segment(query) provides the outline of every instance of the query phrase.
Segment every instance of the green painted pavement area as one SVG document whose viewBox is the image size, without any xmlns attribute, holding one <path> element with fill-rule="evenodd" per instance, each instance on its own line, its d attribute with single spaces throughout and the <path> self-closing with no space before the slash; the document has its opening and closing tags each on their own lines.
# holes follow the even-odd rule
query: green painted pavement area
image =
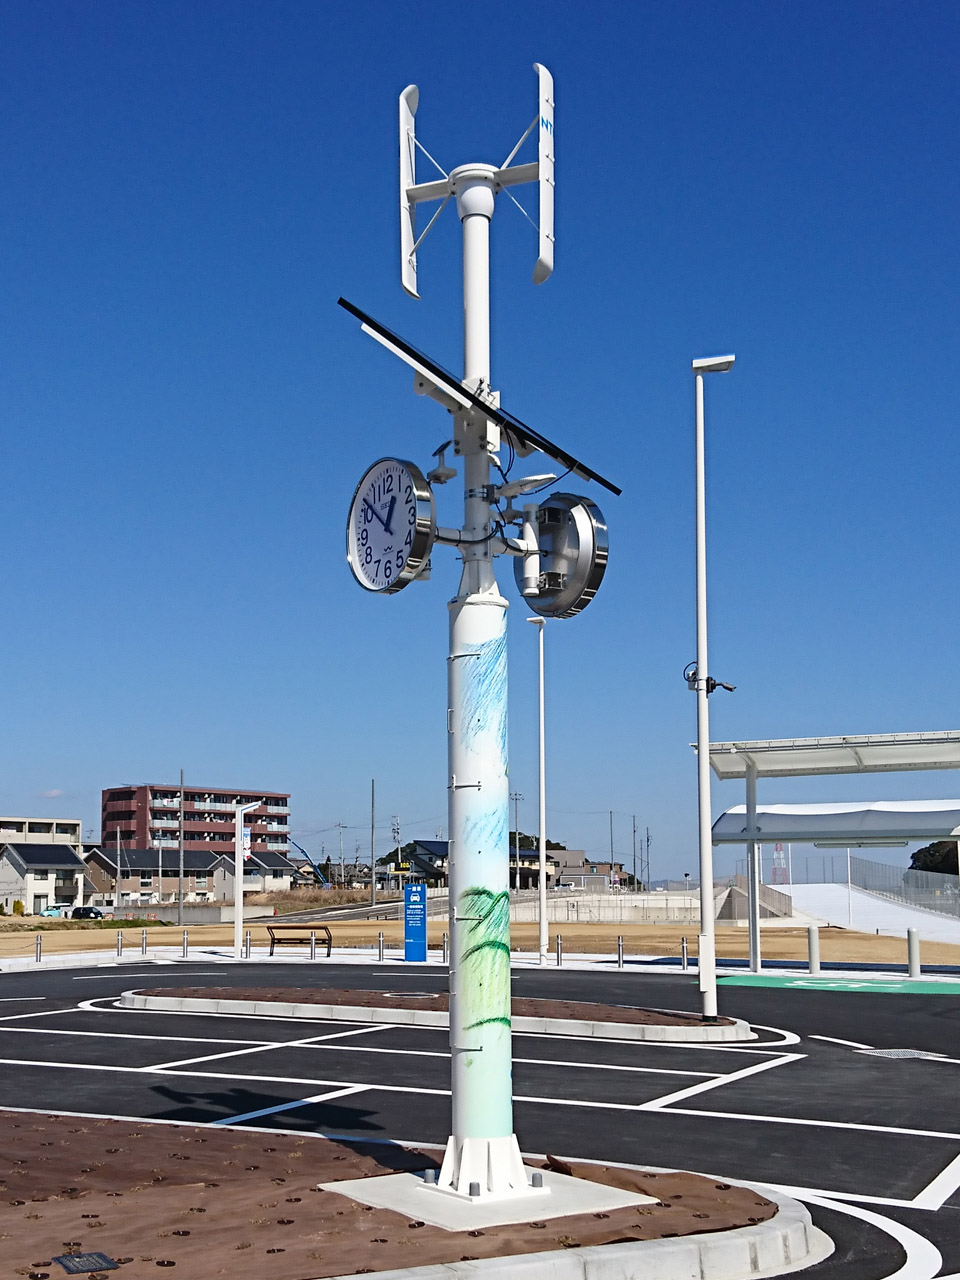
<svg viewBox="0 0 960 1280">
<path fill-rule="evenodd" d="M 930 994 L 960 996 L 960 982 L 951 980 L 935 981 L 931 980 L 889 979 L 848 976 L 828 976 L 755 974 L 751 973 L 726 976 L 718 979 L 718 984 L 729 985 L 783 988 L 804 990 L 856 992 L 882 994 Z"/>
</svg>

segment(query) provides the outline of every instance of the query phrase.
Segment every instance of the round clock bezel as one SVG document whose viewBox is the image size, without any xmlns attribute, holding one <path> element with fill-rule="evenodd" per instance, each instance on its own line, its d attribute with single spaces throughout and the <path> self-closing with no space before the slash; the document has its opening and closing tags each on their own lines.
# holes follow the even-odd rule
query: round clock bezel
<svg viewBox="0 0 960 1280">
<path fill-rule="evenodd" d="M 563 573 L 563 583 L 543 587 L 538 596 L 525 598 L 525 604 L 535 613 L 543 617 L 568 618 L 581 613 L 596 595 L 605 573 L 609 551 L 608 529 L 601 510 L 591 499 L 578 495 L 557 492 L 550 495 L 539 505 L 538 530 L 541 536 L 541 576 Z M 523 561 L 518 557 L 514 563 L 516 582 L 523 590 Z M 558 521 L 543 520 L 544 513 L 554 512 Z M 547 535 L 544 529 L 554 522 L 557 527 Z"/>
<path fill-rule="evenodd" d="M 385 595 L 396 593 L 420 575 L 427 564 L 436 537 L 436 512 L 434 495 L 428 481 L 417 465 L 405 459 L 389 456 L 378 459 L 367 468 L 357 485 L 350 503 L 346 531 L 346 546 L 347 560 L 354 577 L 361 587 L 374 594 Z M 364 575 L 362 566 L 351 545 L 357 505 L 372 473 L 385 464 L 398 466 L 406 472 L 412 485 L 416 508 L 412 543 L 402 567 L 391 582 L 381 586 L 370 582 Z"/>
</svg>

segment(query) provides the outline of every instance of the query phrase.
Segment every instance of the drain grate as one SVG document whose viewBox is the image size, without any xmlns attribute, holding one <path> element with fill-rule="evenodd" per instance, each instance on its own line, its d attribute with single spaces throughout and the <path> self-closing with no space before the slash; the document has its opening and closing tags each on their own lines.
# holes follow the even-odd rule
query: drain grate
<svg viewBox="0 0 960 1280">
<path fill-rule="evenodd" d="M 892 1059 L 912 1059 L 943 1060 L 947 1055 L 911 1049 L 895 1048 L 891 1049 L 871 1049 L 857 1051 L 866 1056 L 873 1056 Z"/>
</svg>

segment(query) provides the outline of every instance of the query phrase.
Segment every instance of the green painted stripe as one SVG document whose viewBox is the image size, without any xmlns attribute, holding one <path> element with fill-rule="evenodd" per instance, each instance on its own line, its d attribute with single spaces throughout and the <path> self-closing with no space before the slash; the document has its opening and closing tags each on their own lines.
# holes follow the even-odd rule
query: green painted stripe
<svg viewBox="0 0 960 1280">
<path fill-rule="evenodd" d="M 930 994 L 960 996 L 960 981 L 890 980 L 871 978 L 792 975 L 752 974 L 733 975 L 719 978 L 718 982 L 725 985 L 799 989 L 803 990 L 857 992 L 879 994 Z"/>
</svg>

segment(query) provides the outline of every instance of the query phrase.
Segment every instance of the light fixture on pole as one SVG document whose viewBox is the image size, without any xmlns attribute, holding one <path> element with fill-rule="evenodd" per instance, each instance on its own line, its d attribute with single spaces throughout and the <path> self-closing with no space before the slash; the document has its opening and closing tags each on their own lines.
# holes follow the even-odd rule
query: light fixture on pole
<svg viewBox="0 0 960 1280">
<path fill-rule="evenodd" d="M 261 806 L 261 800 L 246 804 L 235 806 L 235 841 L 234 874 L 235 901 L 234 912 L 234 957 L 238 962 L 242 959 L 243 925 L 243 907 L 244 835 L 243 818 L 246 813 Z"/>
<path fill-rule="evenodd" d="M 700 933 L 698 947 L 698 967 L 703 1019 L 713 1021 L 717 1015 L 714 882 L 711 819 L 708 695 L 718 687 L 733 688 L 709 677 L 707 639 L 704 413 L 703 376 L 707 373 L 728 371 L 733 367 L 735 355 L 692 360 L 692 369 L 695 375 L 696 411 L 696 662 L 685 670 L 684 675 L 689 687 L 697 692 L 697 742 L 700 882 Z"/>
<path fill-rule="evenodd" d="M 546 811 L 545 788 L 545 693 L 544 670 L 544 630 L 546 619 L 542 617 L 527 618 L 527 621 L 538 627 L 538 669 L 539 673 L 538 688 L 538 752 L 539 770 L 538 793 L 539 807 L 538 830 L 539 863 L 538 882 L 538 919 L 539 923 L 538 938 L 539 962 L 542 966 L 548 963 L 549 935 L 547 905 Z"/>
</svg>

